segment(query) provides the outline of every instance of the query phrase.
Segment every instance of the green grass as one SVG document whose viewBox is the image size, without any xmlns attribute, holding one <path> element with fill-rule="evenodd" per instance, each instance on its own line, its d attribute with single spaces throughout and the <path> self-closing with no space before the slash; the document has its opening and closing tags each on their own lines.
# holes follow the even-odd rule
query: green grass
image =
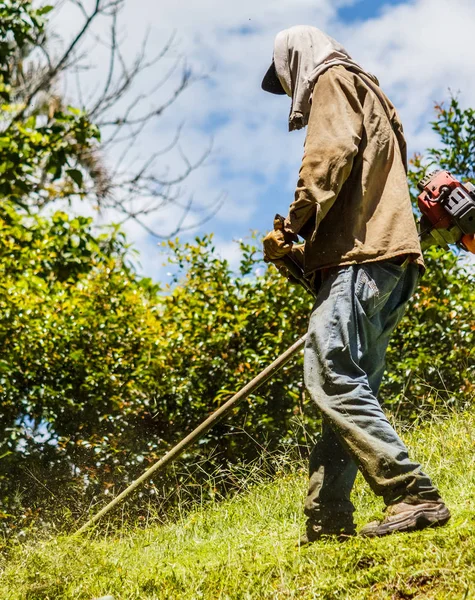
<svg viewBox="0 0 475 600">
<path fill-rule="evenodd" d="M 295 546 L 305 522 L 301 510 L 307 479 L 303 469 L 280 477 L 270 483 L 263 483 L 228 501 L 206 505 L 165 526 L 153 525 L 145 529 L 123 528 L 121 534 L 98 535 L 94 533 L 85 538 L 61 537 L 42 542 L 23 544 L 6 549 L 0 580 L 0 599 L 5 600 L 67 599 L 86 600 L 111 593 L 117 600 L 136 599 L 330 599 L 449 599 L 475 598 L 475 415 L 462 413 L 438 424 L 433 423 L 409 432 L 404 436 L 411 449 L 411 454 L 421 460 L 440 488 L 454 516 L 446 527 L 409 534 L 399 534 L 380 539 L 355 538 L 343 543 L 327 539 L 300 550 Z M 359 526 L 381 513 L 381 505 L 362 480 L 358 480 L 354 496 Z"/>
</svg>

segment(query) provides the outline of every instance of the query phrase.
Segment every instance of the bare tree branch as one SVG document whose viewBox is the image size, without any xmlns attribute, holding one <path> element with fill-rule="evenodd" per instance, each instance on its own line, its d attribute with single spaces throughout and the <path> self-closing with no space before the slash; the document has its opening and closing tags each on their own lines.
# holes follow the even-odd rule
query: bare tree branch
<svg viewBox="0 0 475 600">
<path fill-rule="evenodd" d="M 169 239 L 177 236 L 178 234 L 195 229 L 201 226 L 212 219 L 219 211 L 223 205 L 224 201 L 224 194 L 215 201 L 213 209 L 200 219 L 187 226 L 182 225 L 191 212 L 193 203 L 193 199 L 191 196 L 182 213 L 174 230 L 167 234 L 160 234 L 150 227 L 141 219 L 142 213 L 129 213 L 123 222 L 130 218 L 137 222 L 139 225 L 153 237 L 163 240 Z"/>
<path fill-rule="evenodd" d="M 56 76 L 64 69 L 70 56 L 78 44 L 85 35 L 96 16 L 101 12 L 100 8 L 101 0 L 95 0 L 95 7 L 92 13 L 88 15 L 81 29 L 77 34 L 55 66 L 48 70 L 47 74 L 41 78 L 39 82 L 27 96 L 24 100 L 23 107 L 13 118 L 12 122 L 17 121 L 23 117 L 30 106 L 32 101 L 37 94 L 53 81 Z"/>
<path fill-rule="evenodd" d="M 144 37 L 136 54 L 131 58 L 123 52 L 124 38 L 120 30 L 120 12 L 127 0 L 94 0 L 92 8 L 88 10 L 83 0 L 61 0 L 58 4 L 65 10 L 68 3 L 77 10 L 84 21 L 75 35 L 58 57 L 51 53 L 48 40 L 37 40 L 42 63 L 31 67 L 35 72 L 19 73 L 18 92 L 22 107 L 13 117 L 8 126 L 35 110 L 46 112 L 50 118 L 63 102 L 64 95 L 58 94 L 56 90 L 59 79 L 67 83 L 68 75 L 72 76 L 77 97 L 92 121 L 101 128 L 103 140 L 98 148 L 79 153 L 77 165 L 69 165 L 74 169 L 80 168 L 84 176 L 84 195 L 98 206 L 101 211 L 113 210 L 122 216 L 122 223 L 130 219 L 140 224 L 151 236 L 163 239 L 202 225 L 214 216 L 224 202 L 221 196 L 209 206 L 195 202 L 183 187 L 190 175 L 204 164 L 211 152 L 211 145 L 195 160 L 190 160 L 182 148 L 183 124 L 178 125 L 174 137 L 162 144 L 162 148 L 142 158 L 139 149 L 147 132 L 179 98 L 193 84 L 201 78 L 194 74 L 182 57 L 173 57 L 173 64 L 169 67 L 169 61 L 174 50 L 176 33 L 172 33 L 157 53 L 150 58 L 148 48 L 148 32 Z M 91 91 L 83 88 L 82 75 L 95 67 L 88 62 L 95 52 L 89 48 L 87 52 L 83 46 L 87 40 L 106 49 L 108 53 L 104 77 Z M 169 211 L 173 209 L 180 212 L 172 232 L 167 235 L 150 225 L 153 216 L 160 211 Z M 106 36 L 102 37 L 92 27 L 99 17 L 110 19 Z M 138 90 L 139 80 L 143 81 L 145 73 L 149 84 L 146 90 Z M 37 200 L 37 206 L 42 206 L 50 200 L 46 197 Z M 173 155 L 174 170 L 166 165 Z M 161 102 L 152 102 L 158 92 L 161 96 Z"/>
</svg>

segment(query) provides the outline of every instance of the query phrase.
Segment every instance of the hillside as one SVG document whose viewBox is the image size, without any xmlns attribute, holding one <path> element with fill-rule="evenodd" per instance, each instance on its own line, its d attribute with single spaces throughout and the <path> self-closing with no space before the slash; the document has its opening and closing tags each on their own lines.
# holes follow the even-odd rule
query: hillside
<svg viewBox="0 0 475 600">
<path fill-rule="evenodd" d="M 88 600 L 111 593 L 117 600 L 146 599 L 285 599 L 289 598 L 420 599 L 475 598 L 475 414 L 461 414 L 439 423 L 431 423 L 406 433 L 405 438 L 414 454 L 434 477 L 453 513 L 452 521 L 444 528 L 372 540 L 355 538 L 343 543 L 327 540 L 299 550 L 295 545 L 303 526 L 301 507 L 306 484 L 304 468 L 285 474 L 270 483 L 262 483 L 228 501 L 206 505 L 168 525 L 133 530 L 124 526 L 121 537 L 92 535 L 84 539 L 62 538 L 5 548 L 0 581 L 0 597 L 4 600 L 44 600 L 61 599 Z M 360 478 L 355 494 L 359 526 L 378 514 L 380 505 Z"/>
</svg>

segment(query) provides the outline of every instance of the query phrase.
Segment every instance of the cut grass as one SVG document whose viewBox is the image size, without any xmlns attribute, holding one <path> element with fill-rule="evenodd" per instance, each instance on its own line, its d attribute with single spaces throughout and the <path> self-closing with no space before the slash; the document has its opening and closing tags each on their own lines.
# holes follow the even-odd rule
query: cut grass
<svg viewBox="0 0 475 600">
<path fill-rule="evenodd" d="M 44 542 L 23 544 L 7 550 L 0 579 L 0 598 L 7 600 L 67 599 L 86 600 L 111 593 L 117 600 L 140 599 L 335 599 L 450 599 L 475 598 L 475 414 L 460 414 L 438 424 L 434 423 L 412 430 L 404 436 L 414 457 L 420 460 L 438 485 L 454 516 L 446 527 L 408 534 L 399 534 L 379 539 L 353 538 L 343 543 L 329 539 L 301 549 L 295 547 L 304 523 L 301 507 L 306 488 L 306 476 L 303 469 L 260 485 L 230 500 L 201 507 L 172 524 L 144 529 L 123 529 L 120 534 L 102 536 L 93 533 L 84 538 L 60 537 Z M 356 516 L 359 526 L 380 514 L 382 506 L 360 478 L 355 489 Z"/>
</svg>

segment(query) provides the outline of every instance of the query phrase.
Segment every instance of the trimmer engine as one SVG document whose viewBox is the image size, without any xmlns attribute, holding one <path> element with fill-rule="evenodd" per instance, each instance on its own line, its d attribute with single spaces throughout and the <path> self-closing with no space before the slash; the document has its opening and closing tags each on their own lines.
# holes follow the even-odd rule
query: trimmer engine
<svg viewBox="0 0 475 600">
<path fill-rule="evenodd" d="M 429 245 L 436 243 L 446 248 L 450 244 L 456 244 L 475 254 L 475 187 L 470 183 L 463 184 L 457 180 L 448 172 L 439 170 L 431 173 L 424 178 L 418 185 L 422 193 L 418 196 L 418 204 L 423 216 L 421 220 L 421 234 L 423 243 Z"/>
</svg>

